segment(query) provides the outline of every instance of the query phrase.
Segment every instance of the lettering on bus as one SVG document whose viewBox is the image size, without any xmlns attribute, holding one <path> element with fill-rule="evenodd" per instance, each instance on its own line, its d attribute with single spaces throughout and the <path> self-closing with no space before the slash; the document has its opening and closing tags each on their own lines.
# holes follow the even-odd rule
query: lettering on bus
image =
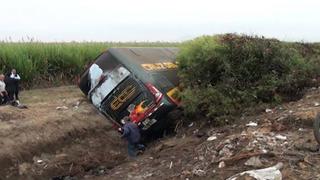
<svg viewBox="0 0 320 180">
<path fill-rule="evenodd" d="M 111 108 L 114 110 L 116 110 L 120 108 L 127 100 L 133 96 L 136 90 L 136 87 L 132 85 L 130 85 L 127 87 L 116 97 L 114 99 L 111 103 Z"/>
<path fill-rule="evenodd" d="M 146 64 L 141 64 L 141 66 L 145 69 L 149 71 L 154 71 L 161 70 L 174 69 L 178 68 L 177 64 L 170 62 L 162 62 L 162 63 Z"/>
</svg>

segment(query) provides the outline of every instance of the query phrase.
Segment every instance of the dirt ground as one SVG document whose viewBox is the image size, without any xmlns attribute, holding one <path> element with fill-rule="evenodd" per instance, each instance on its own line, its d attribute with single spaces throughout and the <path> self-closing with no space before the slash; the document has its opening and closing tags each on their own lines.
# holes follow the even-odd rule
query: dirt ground
<svg viewBox="0 0 320 180">
<path fill-rule="evenodd" d="M 27 91 L 22 93 L 22 102 L 27 105 L 29 109 L 19 109 L 9 106 L 0 106 L 0 179 L 116 179 L 225 179 L 233 175 L 244 171 L 269 167 L 281 162 L 284 164 L 280 171 L 283 179 L 320 179 L 320 158 L 319 147 L 314 139 L 312 132 L 312 123 L 316 113 L 320 111 L 320 89 L 316 88 L 311 89 L 301 100 L 272 107 L 266 107 L 255 113 L 247 112 L 236 118 L 236 122 L 222 127 L 213 127 L 210 123 L 197 120 L 187 122 L 184 126 L 178 128 L 177 134 L 168 136 L 148 144 L 145 153 L 135 159 L 128 159 L 126 154 L 125 143 L 119 138 L 119 134 L 112 128 L 112 124 L 99 114 L 87 101 L 77 87 L 68 86 L 56 88 Z"/>
<path fill-rule="evenodd" d="M 13 179 L 47 179 L 66 175 L 80 177 L 86 174 L 101 174 L 103 169 L 110 169 L 126 159 L 125 149 L 123 143 L 116 131 L 113 130 L 112 124 L 101 115 L 88 103 L 86 99 L 77 87 L 71 86 L 64 87 L 26 91 L 22 92 L 21 97 L 21 102 L 27 105 L 28 109 L 20 109 L 10 106 L 1 106 L 0 109 L 0 179 L 4 178 Z M 95 172 L 98 168 L 102 168 L 100 172 Z"/>
<path fill-rule="evenodd" d="M 107 171 L 107 175 L 91 178 L 95 179 L 194 179 L 226 179 L 238 173 L 249 170 L 261 169 L 273 166 L 279 163 L 284 163 L 280 171 L 283 179 L 297 180 L 306 179 L 311 180 L 320 179 L 320 156 L 319 147 L 313 136 L 312 125 L 316 113 L 320 111 L 320 89 L 313 88 L 302 99 L 296 102 L 291 102 L 271 108 L 262 108 L 258 113 L 246 112 L 240 117 L 236 118 L 237 123 L 232 123 L 223 127 L 210 127 L 210 123 L 202 123 L 198 120 L 188 122 L 186 126 L 181 128 L 175 136 L 164 138 L 150 145 L 146 153 L 134 161 L 127 162 Z M 247 177 L 241 177 L 237 179 L 254 179 Z M 207 139 L 211 137 L 211 141 Z"/>
</svg>

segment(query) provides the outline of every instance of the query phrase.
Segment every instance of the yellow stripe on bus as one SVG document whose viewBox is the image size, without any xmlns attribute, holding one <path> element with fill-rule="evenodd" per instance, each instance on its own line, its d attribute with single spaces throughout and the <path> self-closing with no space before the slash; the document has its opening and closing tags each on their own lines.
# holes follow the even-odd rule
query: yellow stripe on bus
<svg viewBox="0 0 320 180">
<path fill-rule="evenodd" d="M 162 70 L 170 69 L 174 69 L 178 68 L 178 65 L 174 63 L 170 62 L 162 62 L 162 63 L 146 64 L 141 64 L 141 66 L 145 69 L 149 71 Z"/>
</svg>

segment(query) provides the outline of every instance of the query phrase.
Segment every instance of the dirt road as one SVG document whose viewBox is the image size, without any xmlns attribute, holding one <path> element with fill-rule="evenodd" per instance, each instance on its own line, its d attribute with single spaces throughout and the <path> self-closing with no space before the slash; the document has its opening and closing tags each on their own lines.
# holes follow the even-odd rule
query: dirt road
<svg viewBox="0 0 320 180">
<path fill-rule="evenodd" d="M 301 100 L 272 107 L 265 106 L 244 113 L 239 117 L 233 117 L 236 121 L 222 127 L 214 127 L 211 123 L 197 119 L 186 122 L 178 130 L 177 134 L 158 140 L 149 144 L 145 153 L 134 160 L 126 159 L 125 145 L 110 123 L 95 110 L 76 87 L 70 86 L 57 88 L 27 91 L 22 93 L 22 102 L 28 105 L 29 109 L 19 109 L 9 106 L 0 107 L 0 167 L 0 179 L 96 179 L 207 179 L 225 179 L 242 171 L 270 167 L 280 162 L 284 164 L 281 173 L 283 179 L 320 179 L 320 158 L 319 147 L 313 137 L 311 126 L 316 113 L 320 111 L 320 89 L 316 88 L 309 91 Z"/>
<path fill-rule="evenodd" d="M 1 106 L 0 109 L 0 179 L 4 178 L 15 179 L 46 179 L 58 176 L 69 175 L 78 177 L 87 174 L 95 174 L 103 173 L 103 169 L 109 169 L 124 161 L 126 157 L 124 150 L 123 142 L 119 137 L 116 131 L 113 130 L 111 123 L 97 113 L 97 111 L 88 103 L 86 99 L 77 87 L 71 86 L 55 88 L 27 91 L 22 92 L 21 97 L 21 101 L 28 106 L 28 109 L 20 109 L 10 106 Z M 95 172 L 99 167 L 102 168 L 99 172 Z"/>
</svg>

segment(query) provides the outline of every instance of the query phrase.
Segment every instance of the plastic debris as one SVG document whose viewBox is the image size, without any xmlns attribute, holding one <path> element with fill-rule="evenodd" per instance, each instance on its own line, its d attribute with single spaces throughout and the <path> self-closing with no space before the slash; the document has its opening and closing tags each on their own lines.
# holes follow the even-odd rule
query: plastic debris
<svg viewBox="0 0 320 180">
<path fill-rule="evenodd" d="M 68 107 L 64 106 L 60 106 L 55 108 L 57 109 L 55 110 L 68 110 Z"/>
<path fill-rule="evenodd" d="M 279 140 L 287 140 L 287 137 L 279 134 L 280 135 L 276 135 L 275 138 Z"/>
<path fill-rule="evenodd" d="M 236 180 L 242 176 L 246 175 L 256 179 L 257 180 L 282 180 L 282 175 L 280 171 L 280 170 L 283 166 L 283 163 L 279 163 L 274 166 L 267 168 L 263 169 L 253 170 L 247 171 L 240 173 L 228 178 L 227 180 Z"/>
<path fill-rule="evenodd" d="M 74 106 L 79 106 L 80 105 L 80 101 L 77 101 Z"/>
<path fill-rule="evenodd" d="M 212 141 L 217 139 L 217 136 L 214 135 L 209 137 L 208 136 L 207 141 Z"/>
<path fill-rule="evenodd" d="M 248 124 L 245 125 L 248 127 L 256 127 L 258 124 L 255 122 L 250 121 Z"/>
<path fill-rule="evenodd" d="M 195 169 L 192 171 L 194 175 L 201 176 L 205 176 L 206 174 L 207 173 L 203 170 L 199 169 Z"/>
<path fill-rule="evenodd" d="M 226 166 L 224 161 L 221 161 L 218 166 L 220 168 L 224 168 Z"/>
<path fill-rule="evenodd" d="M 315 107 L 320 106 L 320 103 L 319 102 L 315 102 L 314 105 Z"/>
<path fill-rule="evenodd" d="M 272 110 L 268 108 L 264 111 L 267 113 L 273 112 L 272 111 Z"/>
<path fill-rule="evenodd" d="M 191 127 L 195 124 L 193 122 L 189 124 L 188 127 Z"/>
<path fill-rule="evenodd" d="M 169 169 L 171 169 L 173 165 L 173 162 L 171 160 L 169 167 Z"/>
<path fill-rule="evenodd" d="M 261 167 L 263 166 L 263 165 L 259 157 L 257 156 L 253 156 L 255 157 L 252 157 L 245 162 L 245 165 L 247 166 L 258 167 L 256 168 Z"/>
<path fill-rule="evenodd" d="M 231 151 L 229 146 L 227 145 L 225 145 L 219 152 L 219 156 L 222 156 L 227 158 L 232 156 L 233 154 Z"/>
</svg>

